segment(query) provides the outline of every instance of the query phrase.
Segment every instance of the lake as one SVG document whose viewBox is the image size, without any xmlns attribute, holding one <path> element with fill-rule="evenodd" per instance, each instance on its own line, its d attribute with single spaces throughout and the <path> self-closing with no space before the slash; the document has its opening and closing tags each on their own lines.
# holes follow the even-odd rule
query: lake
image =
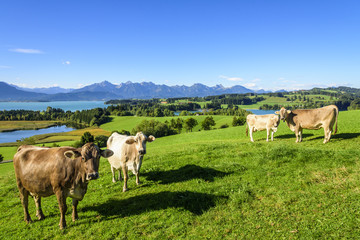
<svg viewBox="0 0 360 240">
<path fill-rule="evenodd" d="M 103 108 L 108 106 L 102 101 L 55 101 L 53 102 L 0 102 L 0 111 L 7 110 L 18 110 L 22 109 L 25 110 L 42 111 L 46 110 L 48 106 L 52 107 L 53 108 L 60 108 L 64 110 L 64 111 L 68 111 L 68 110 L 73 112 L 77 110 L 81 111 L 82 110 L 97 108 Z"/>
<path fill-rule="evenodd" d="M 75 129 L 67 127 L 64 125 L 62 126 L 56 126 L 48 128 L 35 130 L 21 130 L 9 132 L 1 132 L 0 135 L 0 143 L 16 142 L 16 140 L 21 140 L 21 138 L 27 138 L 36 135 L 51 133 L 68 132 L 73 130 Z"/>
<path fill-rule="evenodd" d="M 245 109 L 248 111 L 252 112 L 254 114 L 259 115 L 274 114 L 275 114 L 275 111 L 277 110 L 266 110 L 250 109 Z"/>
</svg>

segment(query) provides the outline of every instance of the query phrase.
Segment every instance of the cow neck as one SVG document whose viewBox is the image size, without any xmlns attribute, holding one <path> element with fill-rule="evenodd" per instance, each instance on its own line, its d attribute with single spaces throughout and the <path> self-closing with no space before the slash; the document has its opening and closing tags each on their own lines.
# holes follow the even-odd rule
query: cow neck
<svg viewBox="0 0 360 240">
<path fill-rule="evenodd" d="M 86 180 L 86 173 L 84 169 L 85 169 L 85 165 L 83 161 L 82 162 L 81 157 L 79 157 L 74 160 L 75 162 L 75 179 L 74 184 L 78 184 L 87 183 Z"/>
<path fill-rule="evenodd" d="M 288 114 L 287 118 L 285 120 L 288 126 L 288 127 L 293 126 L 295 126 L 295 124 L 293 120 L 294 116 L 296 115 L 291 112 L 292 113 Z"/>
</svg>

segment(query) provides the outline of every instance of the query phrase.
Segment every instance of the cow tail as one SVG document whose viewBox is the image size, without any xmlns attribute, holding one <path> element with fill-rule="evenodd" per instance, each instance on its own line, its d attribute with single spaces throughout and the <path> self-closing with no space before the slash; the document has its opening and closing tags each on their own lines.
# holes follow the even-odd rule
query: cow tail
<svg viewBox="0 0 360 240">
<path fill-rule="evenodd" d="M 339 111 L 337 105 L 336 107 L 335 105 L 336 109 L 336 117 L 335 122 L 336 120 L 335 125 L 335 127 L 334 136 L 337 132 L 337 126 Z"/>
<path fill-rule="evenodd" d="M 246 136 L 248 136 L 248 125 L 246 125 Z"/>
</svg>

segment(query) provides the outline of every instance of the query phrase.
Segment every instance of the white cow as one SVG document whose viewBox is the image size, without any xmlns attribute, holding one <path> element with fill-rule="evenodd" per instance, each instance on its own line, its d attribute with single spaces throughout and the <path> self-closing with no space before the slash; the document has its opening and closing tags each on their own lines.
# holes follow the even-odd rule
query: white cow
<svg viewBox="0 0 360 240">
<path fill-rule="evenodd" d="M 141 132 L 139 132 L 134 136 L 121 135 L 115 132 L 108 138 L 107 144 L 107 148 L 114 152 L 113 156 L 108 158 L 108 160 L 111 166 L 112 174 L 112 181 L 116 183 L 115 175 L 115 171 L 118 170 L 119 172 L 119 180 L 121 180 L 121 175 L 120 168 L 123 172 L 124 180 L 123 192 L 127 191 L 128 170 L 132 170 L 136 177 L 136 182 L 138 186 L 140 184 L 139 177 L 139 173 L 143 158 L 146 153 L 146 142 L 151 142 L 155 140 L 155 137 L 151 135 L 148 137 Z"/>
<path fill-rule="evenodd" d="M 247 123 L 246 134 L 248 137 L 248 129 L 250 129 L 250 139 L 253 143 L 254 141 L 253 136 L 253 132 L 265 130 L 267 131 L 267 137 L 266 141 L 269 141 L 269 137 L 270 131 L 272 131 L 271 138 L 272 142 L 273 140 L 274 134 L 277 130 L 277 128 L 280 122 L 280 116 L 275 114 L 261 115 L 260 115 L 251 114 L 247 116 Z"/>
</svg>

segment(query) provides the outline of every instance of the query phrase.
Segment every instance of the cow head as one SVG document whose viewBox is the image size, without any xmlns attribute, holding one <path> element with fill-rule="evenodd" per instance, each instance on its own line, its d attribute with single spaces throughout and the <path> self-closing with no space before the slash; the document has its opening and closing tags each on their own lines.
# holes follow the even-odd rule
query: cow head
<svg viewBox="0 0 360 240">
<path fill-rule="evenodd" d="M 280 123 L 280 117 L 279 115 L 275 115 L 272 117 L 273 125 L 272 129 L 275 133 L 276 132 L 278 127 Z"/>
<path fill-rule="evenodd" d="M 290 113 L 291 113 L 291 110 L 288 110 L 283 107 L 279 110 L 281 111 L 277 111 L 274 113 L 280 115 L 280 120 L 283 120 L 285 123 L 285 121 Z"/>
<path fill-rule="evenodd" d="M 113 151 L 109 150 L 110 149 L 103 150 L 99 149 L 99 147 L 93 143 L 86 143 L 81 149 L 71 150 L 65 152 L 64 154 L 65 156 L 73 159 L 77 158 L 81 158 L 82 166 L 82 167 L 86 174 L 86 179 L 87 181 L 97 179 L 99 176 L 98 171 L 99 167 L 100 159 L 101 156 L 105 158 L 111 157 L 113 155 Z"/>
<path fill-rule="evenodd" d="M 155 140 L 155 137 L 151 135 L 148 137 L 141 132 L 139 132 L 135 135 L 137 136 L 131 136 L 127 138 L 126 143 L 129 144 L 135 144 L 136 149 L 140 157 L 141 159 L 145 153 L 146 155 L 146 142 L 151 142 Z"/>
</svg>

